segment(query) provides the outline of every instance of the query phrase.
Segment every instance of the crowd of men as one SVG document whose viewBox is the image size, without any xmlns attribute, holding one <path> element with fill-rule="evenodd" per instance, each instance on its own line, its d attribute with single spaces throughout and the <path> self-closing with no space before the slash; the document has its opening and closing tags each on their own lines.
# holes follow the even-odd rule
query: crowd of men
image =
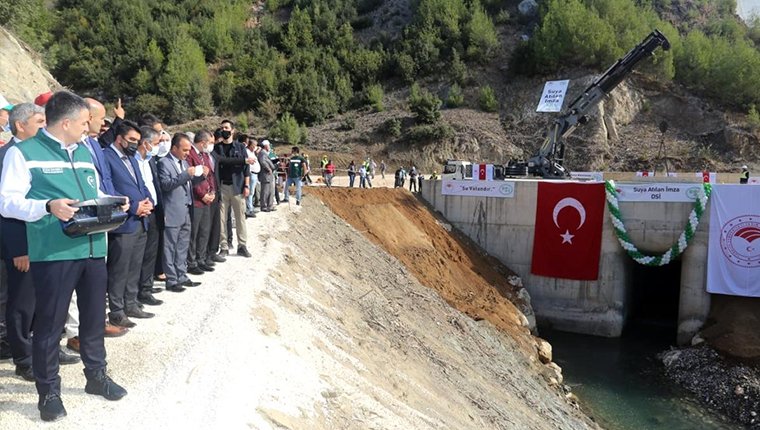
<svg viewBox="0 0 760 430">
<path fill-rule="evenodd" d="M 155 307 L 164 303 L 154 295 L 164 290 L 178 294 L 202 283 L 189 277 L 214 271 L 216 264 L 226 262 L 236 238 L 236 256 L 251 258 L 247 245 L 246 216 L 254 216 L 252 207 L 247 207 L 255 181 L 261 213 L 274 211 L 276 163 L 270 158 L 271 146 L 267 140 L 241 142 L 231 121 L 223 120 L 218 129 L 170 135 L 156 116 L 146 113 L 136 123 L 127 119 L 120 101 L 115 104 L 113 120 L 107 119 L 103 103 L 65 91 L 40 95 L 34 102 L 0 106 L 8 118 L 0 126 L 10 137 L 0 150 L 0 246 L 4 273 L 0 279 L 0 330 L 0 358 L 12 358 L 17 376 L 36 384 L 39 414 L 44 421 L 55 421 L 67 415 L 61 397 L 60 365 L 83 361 L 87 392 L 117 401 L 128 393 L 107 375 L 104 338 L 126 335 L 136 324 L 133 320 L 155 317 L 145 306 Z M 67 235 L 62 226 L 80 210 L 80 203 L 110 196 L 121 196 L 127 221 L 111 231 L 75 236 Z M 301 202 L 301 180 L 308 172 L 308 165 L 294 146 L 287 170 L 287 185 L 296 185 L 296 204 Z M 79 356 L 65 352 L 60 343 L 64 332 L 68 349 L 78 352 Z"/>
</svg>

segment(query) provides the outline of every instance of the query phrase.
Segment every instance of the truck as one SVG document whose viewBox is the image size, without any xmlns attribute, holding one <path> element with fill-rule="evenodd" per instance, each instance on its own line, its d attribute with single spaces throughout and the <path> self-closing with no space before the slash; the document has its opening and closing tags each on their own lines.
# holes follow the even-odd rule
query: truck
<svg viewBox="0 0 760 430">
<path fill-rule="evenodd" d="M 450 180 L 467 180 L 472 179 L 472 163 L 467 161 L 457 160 L 447 160 L 442 171 L 441 179 Z"/>
<path fill-rule="evenodd" d="M 652 55 L 659 46 L 664 50 L 670 49 L 670 44 L 667 38 L 656 28 L 647 37 L 624 56 L 618 60 L 588 86 L 553 122 L 546 134 L 546 138 L 536 154 L 529 158 L 527 162 L 512 160 L 503 168 L 504 176 L 522 176 L 531 175 L 544 178 L 557 179 L 569 178 L 570 172 L 564 165 L 564 161 L 566 146 L 565 139 L 574 132 L 577 127 L 589 123 L 588 113 L 626 77 L 642 59 Z"/>
</svg>

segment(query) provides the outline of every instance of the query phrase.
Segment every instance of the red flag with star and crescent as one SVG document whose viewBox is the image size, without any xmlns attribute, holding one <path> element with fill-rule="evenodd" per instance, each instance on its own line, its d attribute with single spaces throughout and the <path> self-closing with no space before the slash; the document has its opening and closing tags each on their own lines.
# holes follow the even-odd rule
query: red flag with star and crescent
<svg viewBox="0 0 760 430">
<path fill-rule="evenodd" d="M 538 189 L 531 273 L 542 276 L 579 280 L 597 280 L 598 276 L 605 200 L 605 191 L 603 183 L 582 183 L 538 182 Z"/>
</svg>

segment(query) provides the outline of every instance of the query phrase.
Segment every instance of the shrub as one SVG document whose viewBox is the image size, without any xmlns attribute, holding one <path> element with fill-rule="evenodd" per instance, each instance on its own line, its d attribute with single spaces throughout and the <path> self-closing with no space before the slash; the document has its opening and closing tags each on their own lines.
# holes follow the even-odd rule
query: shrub
<svg viewBox="0 0 760 430">
<path fill-rule="evenodd" d="M 449 88 L 446 100 L 446 106 L 449 108 L 454 108 L 462 106 L 464 103 L 464 95 L 462 89 L 455 83 Z"/>
<path fill-rule="evenodd" d="M 410 110 L 415 114 L 416 118 L 419 123 L 430 124 L 437 122 L 440 117 L 441 100 L 424 88 L 420 88 L 418 84 L 414 83 L 411 89 L 409 101 Z"/>
<path fill-rule="evenodd" d="M 406 139 L 412 143 L 426 143 L 448 139 L 454 137 L 454 131 L 452 127 L 446 123 L 442 122 L 440 122 L 433 124 L 416 125 L 409 128 L 406 134 Z"/>
<path fill-rule="evenodd" d="M 467 53 L 468 57 L 476 61 L 484 62 L 492 58 L 498 45 L 498 37 L 493 23 L 488 15 L 478 1 L 474 1 L 471 7 L 472 9 L 470 19 L 466 26 L 467 34 L 467 43 L 468 41 Z"/>
<path fill-rule="evenodd" d="M 160 96 L 152 94 L 141 94 L 127 107 L 130 117 L 134 118 L 138 118 L 146 113 L 152 113 L 160 116 L 161 113 L 169 111 L 169 101 Z"/>
<path fill-rule="evenodd" d="M 391 118 L 382 123 L 379 131 L 383 134 L 396 138 L 401 136 L 401 120 L 397 118 Z"/>
<path fill-rule="evenodd" d="M 760 128 L 760 115 L 757 110 L 755 104 L 751 104 L 747 114 L 747 121 L 749 126 L 754 130 Z"/>
<path fill-rule="evenodd" d="M 486 112 L 496 112 L 498 109 L 498 101 L 495 94 L 494 90 L 490 86 L 486 85 L 486 86 L 480 88 L 479 93 L 479 105 L 480 109 Z"/>
<path fill-rule="evenodd" d="M 352 117 L 346 117 L 341 123 L 336 130 L 341 131 L 349 131 L 354 130 L 356 126 L 356 122 L 354 118 Z"/>
<path fill-rule="evenodd" d="M 384 94 L 382 86 L 378 84 L 368 86 L 365 90 L 365 103 L 372 107 L 375 112 L 382 112 L 384 109 L 383 98 Z"/>
<path fill-rule="evenodd" d="M 275 126 L 270 129 L 270 135 L 275 138 L 283 140 L 291 144 L 302 144 L 306 142 L 307 136 L 307 131 L 305 127 L 299 125 L 297 120 L 287 111 L 276 123 Z"/>
</svg>

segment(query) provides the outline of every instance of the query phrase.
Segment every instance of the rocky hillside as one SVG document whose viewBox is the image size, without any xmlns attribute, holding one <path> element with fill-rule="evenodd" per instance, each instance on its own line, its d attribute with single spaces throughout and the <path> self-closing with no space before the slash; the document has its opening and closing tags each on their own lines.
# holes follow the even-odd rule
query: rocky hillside
<svg viewBox="0 0 760 430">
<path fill-rule="evenodd" d="M 41 93 L 60 88 L 60 85 L 42 64 L 42 59 L 34 52 L 5 29 L 0 26 L 0 63 L 1 67 L 0 76 L 0 93 L 12 103 L 17 103 L 32 100 Z"/>
</svg>

